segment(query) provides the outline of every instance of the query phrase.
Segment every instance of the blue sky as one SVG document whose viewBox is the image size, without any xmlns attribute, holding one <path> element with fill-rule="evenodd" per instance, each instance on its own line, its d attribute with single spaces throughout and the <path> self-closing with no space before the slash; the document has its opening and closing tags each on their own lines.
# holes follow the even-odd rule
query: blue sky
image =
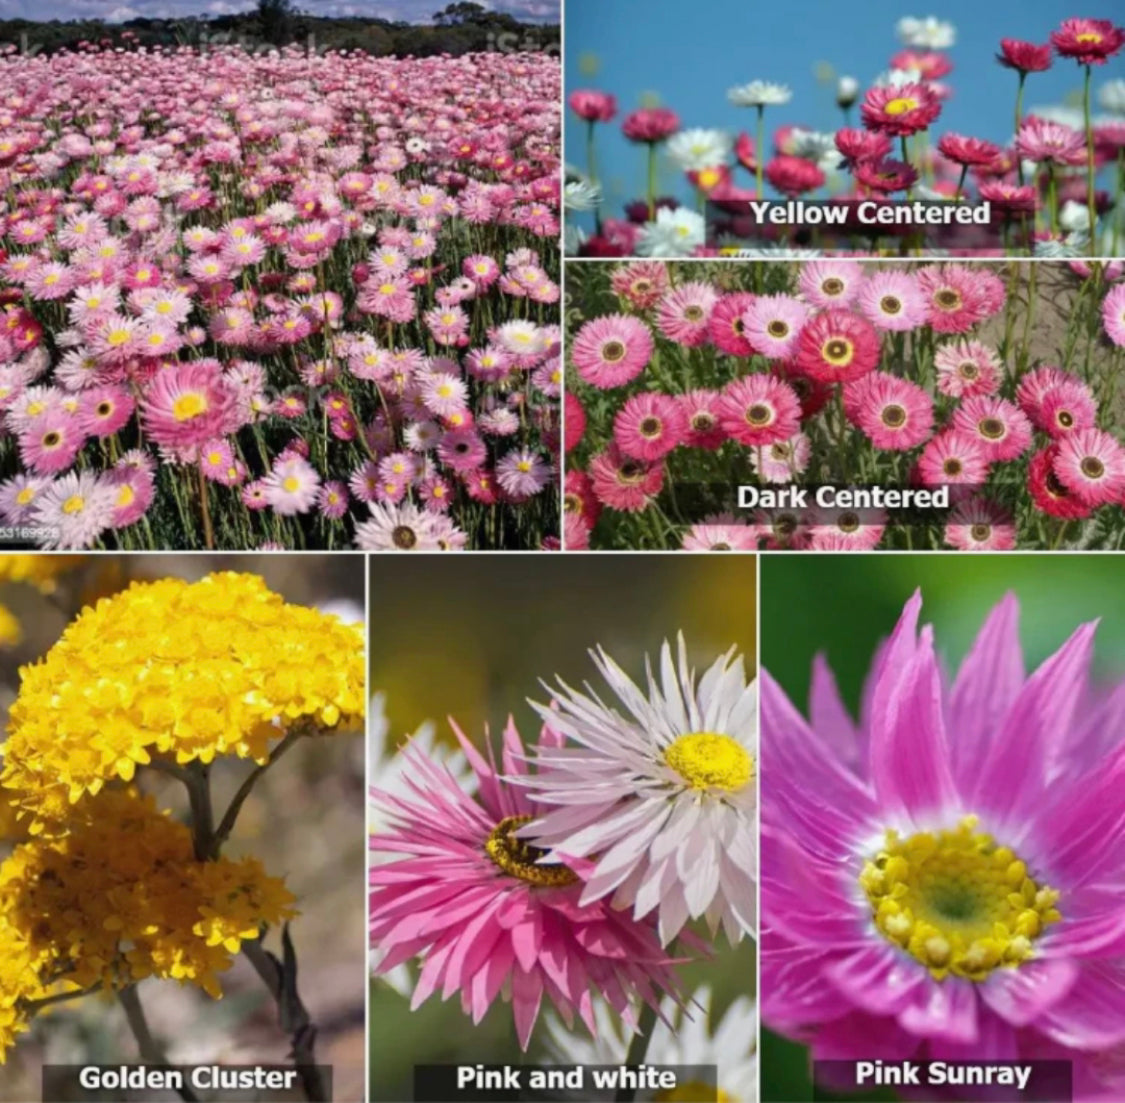
<svg viewBox="0 0 1125 1103">
<path fill-rule="evenodd" d="M 824 131 L 839 128 L 843 119 L 834 101 L 834 83 L 818 83 L 813 69 L 825 62 L 839 75 L 853 75 L 865 89 L 901 46 L 894 32 L 899 18 L 933 16 L 956 25 L 957 39 L 949 54 L 955 69 L 946 80 L 954 89 L 954 98 L 945 104 L 936 131 L 957 131 L 1003 143 L 1012 136 L 1017 77 L 993 60 L 1002 36 L 1043 42 L 1063 18 L 1077 15 L 1122 20 L 1121 0 L 944 0 L 931 4 L 782 0 L 566 0 L 565 34 L 567 90 L 591 86 L 617 95 L 622 114 L 642 104 L 642 97 L 651 92 L 680 115 L 684 125 L 754 132 L 756 111 L 731 106 L 725 98 L 728 87 L 758 79 L 788 84 L 795 93 L 789 105 L 766 110 L 767 133 L 786 122 Z M 643 186 L 642 152 L 620 137 L 620 117 L 598 131 L 599 168 L 611 209 L 618 210 L 622 198 L 638 196 Z M 1058 102 L 1082 86 L 1082 70 L 1073 62 L 1057 58 L 1050 71 L 1029 75 L 1024 107 Z M 584 166 L 585 126 L 567 111 L 567 160 Z M 1106 79 L 1125 77 L 1125 61 L 1121 55 L 1094 72 L 1094 87 Z M 662 191 L 673 192 L 670 169 L 662 174 Z M 737 179 L 745 186 L 749 179 L 740 169 Z"/>
<path fill-rule="evenodd" d="M 0 18 L 19 18 L 35 20 L 101 18 L 113 23 L 138 17 L 161 18 L 231 14 L 252 10 L 257 6 L 256 0 L 0 0 Z M 433 13 L 445 7 L 447 0 L 296 0 L 296 7 L 312 14 L 327 16 L 365 16 L 412 22 L 429 23 Z M 507 12 L 528 22 L 558 22 L 560 0 L 477 0 L 486 8 Z"/>
</svg>

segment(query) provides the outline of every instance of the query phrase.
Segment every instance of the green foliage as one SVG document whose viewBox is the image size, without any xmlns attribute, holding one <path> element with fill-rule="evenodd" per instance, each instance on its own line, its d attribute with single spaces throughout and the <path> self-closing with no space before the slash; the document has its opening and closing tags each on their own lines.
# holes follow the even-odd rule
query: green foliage
<svg viewBox="0 0 1125 1103">
<path fill-rule="evenodd" d="M 23 52 L 49 54 L 77 47 L 81 42 L 126 47 L 204 47 L 235 43 L 249 50 L 295 45 L 318 51 L 357 50 L 379 56 L 412 56 L 459 55 L 471 52 L 559 51 L 560 26 L 524 24 L 507 14 L 490 12 L 474 2 L 452 3 L 434 15 L 435 25 L 418 25 L 375 18 L 328 19 L 305 14 L 293 0 L 258 0 L 257 11 L 209 18 L 152 19 L 139 18 L 115 25 L 96 20 L 34 22 L 26 19 L 0 20 L 0 44 L 13 44 Z"/>
</svg>

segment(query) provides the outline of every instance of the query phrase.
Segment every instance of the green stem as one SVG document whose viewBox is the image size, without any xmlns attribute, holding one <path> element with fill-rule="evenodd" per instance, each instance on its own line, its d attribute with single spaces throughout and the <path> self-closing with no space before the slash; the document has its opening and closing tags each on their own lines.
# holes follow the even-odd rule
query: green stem
<svg viewBox="0 0 1125 1103">
<path fill-rule="evenodd" d="M 1092 66 L 1088 64 L 1085 67 L 1084 94 L 1083 106 L 1087 149 L 1087 200 L 1089 223 L 1089 243 L 1087 248 L 1089 256 L 1095 256 L 1096 239 L 1095 166 L 1095 151 L 1090 107 Z"/>
<path fill-rule="evenodd" d="M 655 221 L 656 213 L 656 181 L 657 177 L 656 150 L 656 142 L 648 142 L 647 182 L 647 192 L 649 221 Z"/>
<path fill-rule="evenodd" d="M 1020 70 L 1015 111 L 1015 133 L 1018 135 L 1022 119 L 1022 101 L 1027 73 Z M 1016 159 L 1019 185 L 1023 187 L 1024 181 L 1023 163 L 1017 148 Z"/>
<path fill-rule="evenodd" d="M 757 197 L 760 200 L 764 198 L 763 183 L 764 149 L 764 105 L 759 104 L 757 108 L 757 144 L 755 149 Z"/>
<path fill-rule="evenodd" d="M 645 1061 L 651 1033 L 656 1021 L 656 1009 L 652 1006 L 646 1003 L 642 1009 L 637 1029 L 630 1042 L 625 1061 L 626 1066 L 637 1066 Z M 621 1087 L 615 1095 L 615 1103 L 633 1103 L 636 1093 L 633 1087 Z"/>
</svg>

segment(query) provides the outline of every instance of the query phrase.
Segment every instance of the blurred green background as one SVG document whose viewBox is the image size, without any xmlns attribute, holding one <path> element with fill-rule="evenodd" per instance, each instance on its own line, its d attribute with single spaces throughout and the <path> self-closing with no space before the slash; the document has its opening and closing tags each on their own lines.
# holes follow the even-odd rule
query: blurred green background
<svg viewBox="0 0 1125 1103">
<path fill-rule="evenodd" d="M 1120 674 L 1125 668 L 1125 559 L 1118 556 L 1055 553 L 963 556 L 943 554 L 839 555 L 775 555 L 761 558 L 761 662 L 805 715 L 812 659 L 818 651 L 826 652 L 844 698 L 855 715 L 863 683 L 876 645 L 891 632 L 907 598 L 920 586 L 923 597 L 922 622 L 934 624 L 937 649 L 951 670 L 956 670 L 989 610 L 1009 590 L 1020 598 L 1022 643 L 1029 670 L 1058 648 L 1080 622 L 1103 617 L 1096 641 L 1095 675 Z M 761 1054 L 762 1100 L 778 1103 L 813 1099 L 806 1049 L 773 1035 L 763 1024 Z M 852 1098 L 893 1100 L 896 1094 L 886 1091 Z M 762 769 L 769 770 L 769 744 L 762 746 Z"/>
<path fill-rule="evenodd" d="M 434 721 L 441 739 L 449 739 L 448 714 L 481 746 L 486 723 L 496 738 L 510 712 L 526 740 L 536 734 L 539 721 L 525 698 L 547 699 L 538 682 L 559 675 L 573 685 L 600 680 L 585 651 L 600 643 L 633 679 L 642 679 L 644 655 L 657 653 L 663 640 L 683 630 L 692 662 L 698 671 L 734 644 L 744 653 L 749 675 L 755 671 L 755 559 L 751 556 L 723 557 L 664 555 L 545 557 L 541 555 L 372 558 L 370 587 L 372 692 L 385 692 L 390 739 L 396 744 L 426 720 Z M 519 1063 L 510 1006 L 498 1002 L 477 1028 L 462 1013 L 457 995 L 444 1004 L 435 996 L 411 1014 L 406 1000 L 381 981 L 373 980 L 370 1005 L 370 1100 L 410 1100 L 414 1064 L 468 1062 Z M 686 989 L 707 982 L 714 988 L 714 1022 L 738 994 L 756 992 L 756 949 L 748 938 L 734 952 L 721 940 L 713 960 L 682 969 Z M 541 1060 L 540 1026 L 523 1062 Z"/>
</svg>

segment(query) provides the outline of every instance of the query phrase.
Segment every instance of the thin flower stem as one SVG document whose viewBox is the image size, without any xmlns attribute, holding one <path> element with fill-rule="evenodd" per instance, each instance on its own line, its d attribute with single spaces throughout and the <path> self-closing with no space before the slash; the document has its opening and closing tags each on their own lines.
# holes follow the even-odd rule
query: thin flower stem
<svg viewBox="0 0 1125 1103">
<path fill-rule="evenodd" d="M 1014 133 L 1018 134 L 1022 118 L 1022 104 L 1024 89 L 1027 73 L 1021 70 L 1019 74 L 1019 79 L 1015 110 L 1015 124 Z M 1024 186 L 1024 175 L 1022 159 L 1016 150 L 1016 161 L 1019 185 Z"/>
<path fill-rule="evenodd" d="M 283 944 L 286 961 L 284 965 L 263 947 L 260 939 L 243 942 L 241 951 L 259 975 L 277 1005 L 281 1028 L 290 1035 L 292 1059 L 300 1077 L 306 1098 L 312 1103 L 328 1103 L 329 1096 L 315 1058 L 316 1027 L 299 997 L 296 986 L 297 973 L 295 956 L 287 927 L 283 929 Z"/>
<path fill-rule="evenodd" d="M 657 178 L 656 163 L 656 143 L 649 141 L 648 146 L 647 175 L 647 192 L 649 221 L 655 221 L 656 215 L 656 184 Z"/>
<path fill-rule="evenodd" d="M 760 104 L 757 107 L 757 143 L 755 151 L 756 169 L 757 198 L 760 200 L 764 198 L 763 187 L 764 141 L 764 105 Z"/>
<path fill-rule="evenodd" d="M 644 1062 L 647 1052 L 651 1034 L 656 1022 L 656 1008 L 647 1002 L 642 1009 L 637 1029 L 630 1042 L 625 1061 L 626 1066 L 637 1066 Z M 636 1093 L 636 1088 L 623 1086 L 619 1088 L 615 1096 L 615 1103 L 633 1103 Z"/>
<path fill-rule="evenodd" d="M 224 814 L 217 830 L 210 833 L 209 840 L 208 857 L 213 859 L 218 857 L 222 846 L 230 836 L 242 807 L 258 779 L 292 747 L 305 733 L 304 728 L 296 728 L 289 731 L 281 743 L 275 746 L 266 762 L 256 767 L 246 778 L 240 786 Z"/>
<path fill-rule="evenodd" d="M 210 512 L 207 487 L 201 458 L 197 466 L 198 485 L 200 496 L 201 509 L 204 527 L 205 546 L 207 550 L 214 550 L 214 537 L 213 526 Z"/>
<path fill-rule="evenodd" d="M 1091 94 L 1091 65 L 1087 64 L 1085 67 L 1084 94 L 1083 104 L 1087 152 L 1087 201 L 1089 224 L 1089 236 L 1088 255 L 1095 256 L 1096 228 L 1095 179 L 1095 150 L 1090 106 Z"/>
<path fill-rule="evenodd" d="M 137 1042 L 142 1060 L 151 1065 L 167 1067 L 170 1063 L 162 1046 L 151 1033 L 135 985 L 130 985 L 118 991 L 118 999 L 124 1011 L 131 1030 Z M 185 1084 L 175 1090 L 186 1103 L 199 1103 L 199 1097 Z"/>
</svg>

